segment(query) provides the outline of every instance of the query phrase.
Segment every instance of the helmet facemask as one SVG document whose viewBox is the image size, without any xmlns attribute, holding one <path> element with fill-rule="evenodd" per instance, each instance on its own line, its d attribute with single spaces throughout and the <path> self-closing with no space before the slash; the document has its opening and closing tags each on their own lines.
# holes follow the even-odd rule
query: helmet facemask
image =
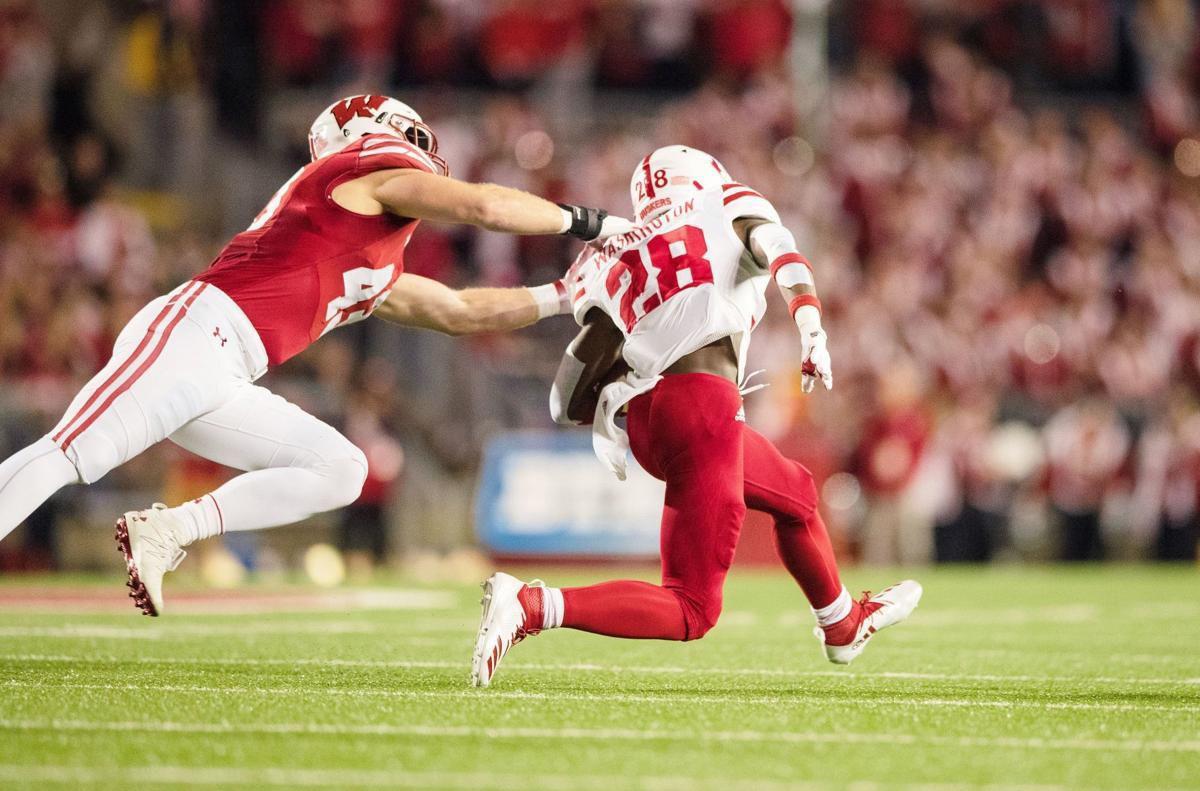
<svg viewBox="0 0 1200 791">
<path fill-rule="evenodd" d="M 443 158 L 437 154 L 438 146 L 437 138 L 430 126 L 422 121 L 393 112 L 381 121 L 411 144 L 426 154 L 445 177 L 450 175 L 449 167 Z"/>
</svg>

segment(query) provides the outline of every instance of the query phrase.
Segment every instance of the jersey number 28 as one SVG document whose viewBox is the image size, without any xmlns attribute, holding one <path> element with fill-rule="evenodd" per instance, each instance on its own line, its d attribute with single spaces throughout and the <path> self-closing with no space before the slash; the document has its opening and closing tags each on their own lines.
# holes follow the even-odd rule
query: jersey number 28
<svg viewBox="0 0 1200 791">
<path fill-rule="evenodd" d="M 606 282 L 609 298 L 615 297 L 627 280 L 628 285 L 620 299 L 620 317 L 627 331 L 632 331 L 637 322 L 679 291 L 703 283 L 713 283 L 711 264 L 704 256 L 708 250 L 703 231 L 698 227 L 686 225 L 650 238 L 643 249 L 637 248 L 626 251 L 610 270 Z"/>
</svg>

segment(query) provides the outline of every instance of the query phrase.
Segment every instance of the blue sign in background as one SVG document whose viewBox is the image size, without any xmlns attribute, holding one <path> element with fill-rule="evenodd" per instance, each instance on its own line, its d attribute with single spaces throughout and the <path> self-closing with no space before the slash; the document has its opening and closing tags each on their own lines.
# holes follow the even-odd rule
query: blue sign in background
<svg viewBox="0 0 1200 791">
<path fill-rule="evenodd" d="M 576 431 L 511 433 L 498 436 L 486 447 L 476 506 L 476 529 L 483 547 L 496 554 L 536 556 L 579 557 L 597 556 L 656 557 L 659 550 L 659 528 L 663 499 L 663 485 L 631 462 L 627 481 L 622 482 L 609 472 L 593 454 L 590 430 L 582 429 Z"/>
</svg>

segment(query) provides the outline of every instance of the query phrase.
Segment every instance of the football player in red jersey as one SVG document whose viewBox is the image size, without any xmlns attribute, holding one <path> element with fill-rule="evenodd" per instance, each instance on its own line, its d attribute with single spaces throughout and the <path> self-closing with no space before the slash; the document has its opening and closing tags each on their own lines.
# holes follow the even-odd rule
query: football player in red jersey
<svg viewBox="0 0 1200 791">
<path fill-rule="evenodd" d="M 245 471 L 213 492 L 179 507 L 127 512 L 117 523 L 117 542 L 126 559 L 131 595 L 144 614 L 157 615 L 163 611 L 162 580 L 194 541 L 219 534 L 288 524 L 354 502 L 366 477 L 366 456 L 333 428 L 253 382 L 269 368 L 297 355 L 330 329 L 374 315 L 402 324 L 456 335 L 514 329 L 570 309 L 563 282 L 532 288 L 452 290 L 431 280 L 404 273 L 404 249 L 421 219 L 468 224 L 513 234 L 567 234 L 597 242 L 631 227 L 627 221 L 596 209 L 555 204 L 512 188 L 455 181 L 437 153 L 437 137 L 412 108 L 384 95 L 361 95 L 339 100 L 321 113 L 310 131 L 310 161 L 282 185 L 251 225 L 227 244 L 207 270 L 143 308 L 118 335 L 111 360 L 78 394 L 52 432 L 0 464 L 0 539 L 57 490 L 71 483 L 91 483 L 165 437 L 205 458 Z"/>
</svg>

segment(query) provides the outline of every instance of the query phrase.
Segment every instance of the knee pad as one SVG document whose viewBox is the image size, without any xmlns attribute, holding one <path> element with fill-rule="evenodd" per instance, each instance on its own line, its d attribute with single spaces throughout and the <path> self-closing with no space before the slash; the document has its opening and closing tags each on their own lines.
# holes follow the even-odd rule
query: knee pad
<svg viewBox="0 0 1200 791">
<path fill-rule="evenodd" d="M 722 611 L 723 599 L 721 589 L 703 593 L 692 592 L 679 589 L 671 589 L 679 602 L 684 616 L 686 627 L 685 641 L 697 640 L 701 638 L 716 625 Z"/>
<path fill-rule="evenodd" d="M 314 470 L 329 481 L 329 495 L 332 502 L 330 509 L 346 506 L 356 501 L 360 495 L 367 476 L 368 464 L 364 453 L 353 445 L 349 445 L 348 452 L 318 465 Z"/>
</svg>

